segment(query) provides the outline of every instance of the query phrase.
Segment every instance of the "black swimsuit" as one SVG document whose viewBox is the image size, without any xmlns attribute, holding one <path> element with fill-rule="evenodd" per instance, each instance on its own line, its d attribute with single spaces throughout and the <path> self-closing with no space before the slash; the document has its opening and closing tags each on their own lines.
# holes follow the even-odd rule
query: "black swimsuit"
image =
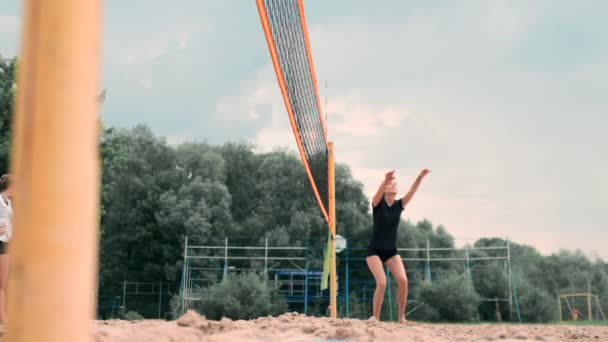
<svg viewBox="0 0 608 342">
<path fill-rule="evenodd" d="M 403 210 L 402 199 L 395 200 L 390 207 L 383 197 L 379 204 L 373 208 L 373 227 L 372 238 L 368 247 L 368 252 L 367 256 L 378 256 L 383 263 L 398 254 L 396 243 L 397 239 L 397 232 Z"/>
</svg>

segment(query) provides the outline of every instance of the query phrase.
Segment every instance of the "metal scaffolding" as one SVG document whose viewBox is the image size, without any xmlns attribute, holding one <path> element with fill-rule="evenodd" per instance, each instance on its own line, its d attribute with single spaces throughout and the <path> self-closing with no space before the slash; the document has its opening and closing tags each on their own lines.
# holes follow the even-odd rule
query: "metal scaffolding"
<svg viewBox="0 0 608 342">
<path fill-rule="evenodd" d="M 193 302 L 200 300 L 199 294 L 206 287 L 226 279 L 232 274 L 245 271 L 263 272 L 268 274 L 268 279 L 274 282 L 279 292 L 285 296 L 286 302 L 305 314 L 309 314 L 310 304 L 329 304 L 329 292 L 320 290 L 324 246 L 320 243 L 303 246 L 271 246 L 268 237 L 258 246 L 241 246 L 238 238 L 225 238 L 222 244 L 202 246 L 189 245 L 187 237 L 184 246 L 184 263 L 181 286 L 183 312 L 191 306 Z M 409 281 L 414 286 L 421 281 L 431 282 L 449 267 L 452 271 L 461 265 L 461 274 L 466 280 L 468 289 L 475 289 L 472 273 L 481 271 L 485 263 L 501 263 L 501 268 L 507 282 L 504 296 L 495 298 L 482 298 L 483 302 L 508 303 L 511 315 L 513 310 L 513 291 L 512 287 L 510 246 L 508 239 L 505 245 L 481 247 L 465 246 L 461 248 L 443 247 L 431 247 L 431 243 L 427 239 L 425 248 L 398 248 L 403 260 L 406 264 Z M 354 293 L 358 302 L 371 303 L 375 285 L 365 263 L 366 248 L 348 247 L 338 255 L 338 297 L 340 316 L 350 317 L 351 297 Z M 389 316 L 393 318 L 392 301 L 388 300 Z M 387 294 L 391 299 L 392 291 L 389 278 L 389 284 Z M 409 302 L 414 304 L 412 313 L 421 303 Z"/>
</svg>

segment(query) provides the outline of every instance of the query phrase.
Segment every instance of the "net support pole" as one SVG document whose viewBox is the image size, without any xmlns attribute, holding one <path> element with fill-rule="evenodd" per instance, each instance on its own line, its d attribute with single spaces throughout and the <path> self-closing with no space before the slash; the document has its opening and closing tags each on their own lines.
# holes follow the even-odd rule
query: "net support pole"
<svg viewBox="0 0 608 342">
<path fill-rule="evenodd" d="M 14 342 L 37 341 L 59 342 L 92 340 L 91 330 L 95 307 L 98 242 L 99 200 L 100 181 L 98 140 L 99 130 L 98 106 L 101 20 L 102 1 L 62 0 L 49 1 L 28 0 L 24 2 L 24 23 L 18 74 L 17 106 L 13 129 L 12 171 L 16 183 L 15 204 L 15 233 L 10 248 L 11 263 L 9 285 L 7 340 Z"/>
<path fill-rule="evenodd" d="M 335 170 L 334 147 L 333 142 L 328 142 L 328 178 L 329 186 L 328 184 L 329 192 L 329 226 L 331 234 L 330 247 L 330 313 L 330 317 L 337 318 L 337 289 L 336 254 L 336 214 L 335 191 Z"/>
</svg>

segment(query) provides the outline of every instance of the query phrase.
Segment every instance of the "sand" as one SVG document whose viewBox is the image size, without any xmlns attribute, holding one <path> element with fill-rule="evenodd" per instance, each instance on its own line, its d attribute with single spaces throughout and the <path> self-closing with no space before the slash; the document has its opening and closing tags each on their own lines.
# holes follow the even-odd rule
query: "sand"
<svg viewBox="0 0 608 342">
<path fill-rule="evenodd" d="M 608 327 L 556 325 L 498 325 L 494 324 L 464 325 L 426 324 L 410 322 L 405 324 L 344 319 L 314 318 L 291 312 L 278 317 L 265 317 L 249 321 L 233 321 L 226 319 L 219 321 L 207 320 L 194 312 L 190 311 L 176 321 L 164 321 L 150 320 L 133 322 L 121 321 L 104 321 L 96 323 L 95 342 L 123 342 L 130 341 L 161 342 L 228 341 L 232 342 L 249 341 L 259 342 L 316 341 L 379 341 L 383 342 L 396 341 L 515 341 L 608 341 Z"/>
<path fill-rule="evenodd" d="M 211 321 L 191 311 L 176 321 L 147 320 L 130 322 L 116 320 L 96 322 L 93 332 L 95 342 L 192 342 L 205 341 L 216 342 L 220 341 L 239 342 L 249 341 L 256 342 L 327 342 L 348 341 L 359 342 L 378 341 L 382 342 L 399 341 L 425 342 L 430 341 L 454 341 L 473 342 L 490 341 L 511 342 L 534 341 L 604 341 L 608 342 L 608 326 L 536 325 L 511 325 L 483 324 L 473 325 L 408 323 L 404 324 L 365 321 L 352 319 L 336 319 L 308 317 L 297 313 L 291 313 L 276 317 L 265 317 L 249 321 L 234 321 L 227 319 L 219 321 Z M 0 342 L 4 341 L 4 332 L 3 326 L 0 330 Z"/>
</svg>

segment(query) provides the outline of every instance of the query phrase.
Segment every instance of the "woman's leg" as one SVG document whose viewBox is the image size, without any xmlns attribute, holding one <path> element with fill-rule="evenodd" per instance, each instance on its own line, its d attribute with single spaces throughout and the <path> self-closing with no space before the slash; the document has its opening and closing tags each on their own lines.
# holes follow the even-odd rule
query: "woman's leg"
<svg viewBox="0 0 608 342">
<path fill-rule="evenodd" d="M 387 282 L 386 275 L 383 268 L 383 264 L 379 257 L 375 255 L 366 258 L 367 264 L 375 279 L 376 283 L 376 288 L 373 299 L 373 314 L 376 319 L 380 321 L 380 314 L 384 298 Z"/>
<path fill-rule="evenodd" d="M 8 276 L 9 266 L 9 258 L 8 254 L 1 254 L 0 257 L 0 324 L 6 324 L 7 319 L 6 312 L 6 299 L 7 297 L 6 292 Z"/>
<path fill-rule="evenodd" d="M 399 318 L 400 322 L 405 322 L 405 313 L 407 301 L 408 291 L 408 281 L 407 276 L 404 265 L 402 259 L 399 254 L 387 260 L 386 263 L 390 270 L 393 276 L 397 282 L 399 291 L 398 296 Z"/>
</svg>

